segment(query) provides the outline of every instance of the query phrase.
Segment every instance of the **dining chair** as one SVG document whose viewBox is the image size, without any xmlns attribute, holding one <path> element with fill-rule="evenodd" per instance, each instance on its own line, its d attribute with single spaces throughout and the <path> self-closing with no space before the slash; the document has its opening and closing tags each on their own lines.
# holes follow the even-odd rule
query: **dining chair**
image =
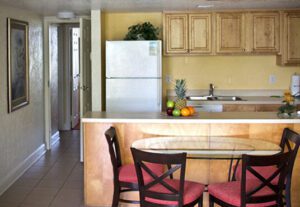
<svg viewBox="0 0 300 207">
<path fill-rule="evenodd" d="M 291 156 L 291 152 L 277 154 L 264 156 L 244 155 L 242 157 L 242 177 L 240 181 L 234 181 L 223 183 L 210 184 L 208 187 L 209 197 L 209 207 L 213 207 L 215 203 L 223 207 L 268 207 L 266 206 L 279 207 L 284 206 L 282 195 L 284 188 L 284 183 L 289 171 L 288 167 Z M 276 166 L 276 171 L 271 174 L 267 177 L 265 177 L 257 171 L 256 172 L 255 167 L 261 167 L 263 166 Z M 250 175 L 257 179 L 247 179 Z"/>
<path fill-rule="evenodd" d="M 146 152 L 133 148 L 131 148 L 132 153 L 138 178 L 139 189 L 140 197 L 140 203 L 141 207 L 191 207 L 196 205 L 197 203 L 199 207 L 202 207 L 203 199 L 203 194 L 205 187 L 203 184 L 198 183 L 190 181 L 185 181 L 186 157 L 186 153 L 168 154 Z M 165 172 L 160 175 L 150 169 L 146 164 L 151 163 L 166 165 L 171 167 L 165 167 Z M 175 172 L 179 179 L 170 179 L 169 176 Z M 152 181 L 146 180 L 146 174 L 152 177 L 154 179 Z"/>
<path fill-rule="evenodd" d="M 139 201 L 133 200 L 124 199 L 120 198 L 120 194 L 126 192 L 134 191 L 138 191 L 138 181 L 136 173 L 134 164 L 129 164 L 123 165 L 121 157 L 120 148 L 116 131 L 115 127 L 111 127 L 105 132 L 105 136 L 108 144 L 109 152 L 113 169 L 114 192 L 113 195 L 112 207 L 117 207 L 120 201 L 121 202 L 137 204 L 139 203 Z M 156 164 L 148 164 L 147 166 L 152 170 L 158 174 L 161 174 L 163 171 L 163 166 Z M 145 178 L 148 181 L 152 180 L 152 178 L 146 175 Z"/>
<path fill-rule="evenodd" d="M 285 200 L 287 207 L 291 207 L 291 185 L 293 169 L 300 143 L 300 135 L 294 131 L 288 128 L 284 128 L 280 144 L 282 154 L 284 152 L 291 152 L 291 159 L 288 167 L 289 169 L 287 177 L 285 184 L 285 192 L 284 194 Z M 267 167 L 258 167 L 254 169 L 259 172 L 262 176 L 266 177 L 268 176 L 277 169 L 276 166 L 271 166 Z M 236 169 L 235 176 L 235 180 L 241 180 L 241 169 L 242 169 L 241 165 L 238 165 Z M 247 179 L 256 179 L 256 177 L 255 177 L 250 174 Z"/>
</svg>

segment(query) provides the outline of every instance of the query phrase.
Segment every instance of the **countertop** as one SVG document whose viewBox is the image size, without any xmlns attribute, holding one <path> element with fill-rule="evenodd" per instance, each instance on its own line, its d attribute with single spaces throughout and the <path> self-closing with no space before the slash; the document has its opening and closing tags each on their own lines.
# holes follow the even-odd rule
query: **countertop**
<svg viewBox="0 0 300 207">
<path fill-rule="evenodd" d="M 150 113 L 118 113 L 96 112 L 89 112 L 81 119 L 83 123 L 95 123 L 99 122 L 104 123 L 185 123 L 247 123 L 300 123 L 300 119 L 279 119 L 276 112 L 199 112 L 193 116 L 187 117 L 177 117 L 167 116 L 164 112 Z"/>
</svg>

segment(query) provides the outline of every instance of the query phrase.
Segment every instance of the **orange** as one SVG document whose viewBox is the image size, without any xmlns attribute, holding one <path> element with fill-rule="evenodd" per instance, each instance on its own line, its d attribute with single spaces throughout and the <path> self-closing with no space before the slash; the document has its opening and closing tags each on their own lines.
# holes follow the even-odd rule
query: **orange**
<svg viewBox="0 0 300 207">
<path fill-rule="evenodd" d="M 181 111 L 181 115 L 184 116 L 190 116 L 191 114 L 189 109 L 185 107 L 186 108 L 182 108 Z"/>
<path fill-rule="evenodd" d="M 189 109 L 191 115 L 195 114 L 195 108 L 191 106 L 186 107 Z"/>
</svg>

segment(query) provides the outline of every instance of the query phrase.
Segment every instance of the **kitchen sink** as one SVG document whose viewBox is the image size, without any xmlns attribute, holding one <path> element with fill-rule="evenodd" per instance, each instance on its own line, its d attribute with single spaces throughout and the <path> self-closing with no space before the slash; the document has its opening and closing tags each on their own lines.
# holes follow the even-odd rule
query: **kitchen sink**
<svg viewBox="0 0 300 207">
<path fill-rule="evenodd" d="M 209 101 L 244 101 L 241 97 L 235 96 L 188 96 L 187 99 L 193 101 L 194 99 L 194 101 L 198 100 Z"/>
</svg>

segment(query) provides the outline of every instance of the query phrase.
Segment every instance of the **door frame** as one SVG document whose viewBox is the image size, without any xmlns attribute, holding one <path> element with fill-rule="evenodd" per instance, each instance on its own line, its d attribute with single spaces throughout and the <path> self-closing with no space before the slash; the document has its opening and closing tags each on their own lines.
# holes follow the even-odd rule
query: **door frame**
<svg viewBox="0 0 300 207">
<path fill-rule="evenodd" d="M 54 16 L 49 16 L 51 17 L 44 17 L 43 22 L 43 31 L 44 43 L 43 41 L 44 48 L 43 52 L 44 60 L 44 73 L 43 78 L 44 76 L 44 128 L 44 132 L 46 149 L 49 150 L 51 149 L 51 89 L 50 85 L 51 79 L 51 72 L 50 70 L 51 66 L 50 57 L 49 36 L 49 28 L 51 24 L 68 23 L 79 23 L 80 16 L 73 19 L 67 20 L 69 19 L 60 19 Z"/>
</svg>

